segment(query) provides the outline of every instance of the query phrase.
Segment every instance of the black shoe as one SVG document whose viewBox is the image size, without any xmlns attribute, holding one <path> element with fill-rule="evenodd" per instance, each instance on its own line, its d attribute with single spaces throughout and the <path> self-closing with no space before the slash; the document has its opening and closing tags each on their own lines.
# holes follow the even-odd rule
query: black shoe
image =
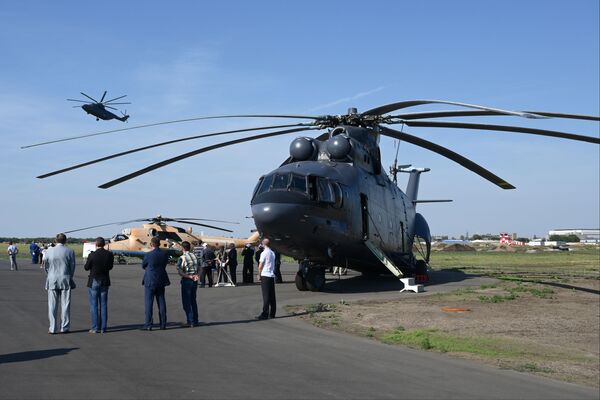
<svg viewBox="0 0 600 400">
<path fill-rule="evenodd" d="M 162 326 L 158 329 L 162 330 L 166 330 L 166 326 Z"/>
<path fill-rule="evenodd" d="M 259 315 L 255 318 L 258 320 L 267 320 L 268 318 L 268 317 L 262 314 L 260 315 Z"/>
<path fill-rule="evenodd" d="M 152 327 L 143 327 L 139 330 L 146 331 L 152 331 Z"/>
<path fill-rule="evenodd" d="M 270 315 L 269 318 L 272 319 L 276 318 L 275 315 Z"/>
</svg>

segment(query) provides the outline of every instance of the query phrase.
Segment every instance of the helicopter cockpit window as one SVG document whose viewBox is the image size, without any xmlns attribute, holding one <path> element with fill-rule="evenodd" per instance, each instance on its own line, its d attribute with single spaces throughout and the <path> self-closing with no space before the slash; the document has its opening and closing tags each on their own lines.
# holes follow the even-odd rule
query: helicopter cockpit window
<svg viewBox="0 0 600 400">
<path fill-rule="evenodd" d="M 306 181 L 306 177 L 304 176 L 292 174 L 291 177 L 290 184 L 289 186 L 290 190 L 303 193 L 306 193 L 307 189 Z"/>
<path fill-rule="evenodd" d="M 115 242 L 125 240 L 129 239 L 127 238 L 129 237 L 123 234 L 117 234 L 111 239 Z"/>
<path fill-rule="evenodd" d="M 273 177 L 272 175 L 268 175 L 270 176 L 266 176 L 259 181 L 255 195 L 256 196 L 265 192 L 269 190 Z"/>
<path fill-rule="evenodd" d="M 322 178 L 317 179 L 318 185 L 318 195 L 319 201 L 329 203 L 334 203 L 334 197 L 332 189 L 330 184 L 327 179 Z"/>
<path fill-rule="evenodd" d="M 273 176 L 272 190 L 286 190 L 288 186 L 288 183 L 290 176 L 289 174 L 285 174 L 283 175 L 279 174 L 275 174 L 274 178 Z"/>
</svg>

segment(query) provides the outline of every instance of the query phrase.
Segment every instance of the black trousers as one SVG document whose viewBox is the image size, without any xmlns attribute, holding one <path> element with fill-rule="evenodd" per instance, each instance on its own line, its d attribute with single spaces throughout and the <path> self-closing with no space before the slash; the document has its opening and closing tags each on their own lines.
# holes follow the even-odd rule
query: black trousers
<svg viewBox="0 0 600 400">
<path fill-rule="evenodd" d="M 274 318 L 276 313 L 276 306 L 275 283 L 275 277 L 269 277 L 261 276 L 261 285 L 263 301 L 263 305 L 262 316 L 267 317 Z"/>
<path fill-rule="evenodd" d="M 254 269 L 253 266 L 254 266 L 252 262 L 246 263 L 248 262 L 244 262 L 242 271 L 243 283 L 253 283 L 253 273 Z"/>
<path fill-rule="evenodd" d="M 274 272 L 276 280 L 276 283 L 283 283 L 281 271 L 280 269 L 281 265 L 280 263 L 276 263 L 274 267 Z"/>
<path fill-rule="evenodd" d="M 229 265 L 229 270 L 231 277 L 232 282 L 234 285 L 237 284 L 237 264 L 235 265 Z"/>
<path fill-rule="evenodd" d="M 203 267 L 201 268 L 200 281 L 200 287 L 204 287 L 206 283 L 206 279 L 208 276 L 208 283 L 209 287 L 212 287 L 213 285 L 212 267 Z"/>
</svg>

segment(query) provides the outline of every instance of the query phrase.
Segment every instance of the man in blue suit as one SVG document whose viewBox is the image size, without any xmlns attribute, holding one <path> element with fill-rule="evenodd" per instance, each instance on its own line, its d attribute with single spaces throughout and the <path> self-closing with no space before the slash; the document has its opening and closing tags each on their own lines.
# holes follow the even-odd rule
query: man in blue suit
<svg viewBox="0 0 600 400">
<path fill-rule="evenodd" d="M 159 309 L 160 329 L 166 329 L 167 317 L 166 312 L 165 289 L 170 283 L 166 270 L 168 262 L 168 257 L 167 253 L 160 250 L 160 239 L 154 236 L 151 240 L 152 251 L 148 252 L 145 256 L 142 263 L 142 267 L 145 271 L 143 281 L 145 300 L 145 322 L 142 330 L 152 330 L 153 302 L 155 298 Z"/>
</svg>

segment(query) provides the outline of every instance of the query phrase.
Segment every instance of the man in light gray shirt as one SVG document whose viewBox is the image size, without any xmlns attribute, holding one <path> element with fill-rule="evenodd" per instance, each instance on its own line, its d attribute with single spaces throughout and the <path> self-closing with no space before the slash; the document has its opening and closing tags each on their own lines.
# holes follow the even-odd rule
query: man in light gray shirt
<svg viewBox="0 0 600 400">
<path fill-rule="evenodd" d="M 73 280 L 76 262 L 74 251 L 65 246 L 67 239 L 65 233 L 61 233 L 56 236 L 57 245 L 48 249 L 44 261 L 44 268 L 47 274 L 46 284 L 45 287 L 48 293 L 48 303 L 49 329 L 48 333 L 53 334 L 58 333 L 58 323 L 57 319 L 59 298 L 61 309 L 61 333 L 68 333 L 70 326 L 70 311 L 71 289 L 75 289 L 75 283 Z"/>
</svg>

